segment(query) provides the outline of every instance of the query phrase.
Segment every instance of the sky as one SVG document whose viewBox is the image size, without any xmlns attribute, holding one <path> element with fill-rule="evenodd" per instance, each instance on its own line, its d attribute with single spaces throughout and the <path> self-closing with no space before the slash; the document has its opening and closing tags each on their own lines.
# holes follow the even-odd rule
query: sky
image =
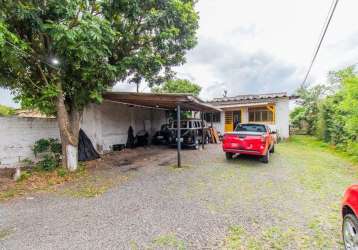
<svg viewBox="0 0 358 250">
<path fill-rule="evenodd" d="M 302 82 L 311 60 L 326 18 L 332 2 L 331 0 L 273 0 L 269 1 L 255 0 L 199 0 L 196 8 L 200 16 L 200 27 L 198 31 L 198 43 L 196 47 L 188 52 L 186 64 L 174 68 L 177 73 L 177 77 L 190 80 L 202 86 L 201 97 L 206 100 L 223 95 L 225 89 L 229 97 L 241 94 L 251 94 L 277 92 L 287 92 L 291 95 Z M 308 84 L 326 83 L 328 71 L 341 69 L 358 62 L 358 25 L 356 25 L 356 11 L 358 7 L 358 0 L 340 0 L 336 11 L 308 80 Z M 9 92 L 0 89 L 0 104 L 13 105 Z M 135 87 L 122 83 L 115 86 L 115 90 L 135 91 Z M 144 85 L 139 89 L 144 92 L 151 91 L 148 87 Z"/>
</svg>

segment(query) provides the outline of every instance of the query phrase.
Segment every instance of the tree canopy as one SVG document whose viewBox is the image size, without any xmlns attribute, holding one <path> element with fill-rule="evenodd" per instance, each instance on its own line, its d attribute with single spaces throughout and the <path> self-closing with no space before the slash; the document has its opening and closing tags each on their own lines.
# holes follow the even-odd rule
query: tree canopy
<svg viewBox="0 0 358 250">
<path fill-rule="evenodd" d="M 80 108 L 91 102 L 100 102 L 102 92 L 120 80 L 128 80 L 134 82 L 145 80 L 151 84 L 161 82 L 172 76 L 170 67 L 182 64 L 185 60 L 185 52 L 196 44 L 196 30 L 198 26 L 198 16 L 194 9 L 194 0 L 188 0 L 118 0 L 90 1 L 74 0 L 20 1 L 11 0 L 3 1 L 0 11 L 0 82 L 1 86 L 11 89 L 15 94 L 22 105 L 26 107 L 37 108 L 43 112 L 52 114 L 56 111 L 53 100 L 57 95 L 58 89 L 56 82 L 60 80 L 66 103 L 73 103 Z M 59 61 L 58 65 L 52 65 L 54 59 Z"/>
<path fill-rule="evenodd" d="M 158 84 L 173 77 L 172 66 L 177 66 L 185 62 L 185 53 L 197 44 L 196 31 L 198 27 L 198 15 L 194 8 L 195 0 L 63 0 L 8 0 L 1 1 L 0 16 L 0 87 L 10 88 L 23 108 L 36 109 L 48 115 L 57 115 L 63 145 L 70 145 L 77 147 L 78 140 L 79 122 L 83 108 L 89 103 L 102 101 L 102 93 L 119 81 L 128 81 L 139 84 L 143 79 L 151 85 Z"/>
<path fill-rule="evenodd" d="M 302 121 L 307 123 L 308 127 L 307 132 L 318 137 L 326 142 L 331 144 L 338 148 L 348 152 L 358 158 L 358 74 L 354 67 L 349 68 L 336 72 L 330 72 L 330 82 L 325 85 L 319 85 L 314 87 L 302 89 L 298 92 L 301 98 L 299 105 L 290 115 L 292 125 L 300 129 L 300 124 Z"/>
<path fill-rule="evenodd" d="M 174 80 L 169 80 L 165 82 L 162 86 L 157 86 L 152 88 L 152 91 L 156 93 L 188 93 L 197 96 L 199 95 L 202 88 L 197 84 L 193 83 L 188 80 L 182 79 L 172 79 Z"/>
<path fill-rule="evenodd" d="M 0 117 L 3 116 L 11 116 L 15 114 L 15 109 L 12 108 L 4 105 L 0 105 Z"/>
</svg>

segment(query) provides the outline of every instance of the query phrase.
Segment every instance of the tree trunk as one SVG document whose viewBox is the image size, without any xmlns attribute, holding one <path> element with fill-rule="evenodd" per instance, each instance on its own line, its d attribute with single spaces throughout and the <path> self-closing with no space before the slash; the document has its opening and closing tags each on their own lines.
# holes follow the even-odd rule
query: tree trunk
<svg viewBox="0 0 358 250">
<path fill-rule="evenodd" d="M 66 108 L 64 97 L 61 85 L 59 82 L 57 85 L 59 89 L 59 93 L 57 97 L 56 107 L 57 109 L 57 119 L 60 133 L 62 148 L 62 156 L 63 154 L 62 162 L 63 166 L 71 171 L 75 171 L 78 166 L 78 136 L 80 127 L 80 123 L 81 113 L 76 109 L 73 103 L 69 108 L 69 112 Z"/>
</svg>

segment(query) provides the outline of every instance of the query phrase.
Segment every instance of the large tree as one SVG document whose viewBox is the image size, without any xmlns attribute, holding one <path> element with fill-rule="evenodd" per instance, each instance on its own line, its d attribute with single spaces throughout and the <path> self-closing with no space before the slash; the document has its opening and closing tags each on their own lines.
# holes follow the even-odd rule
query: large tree
<svg viewBox="0 0 358 250">
<path fill-rule="evenodd" d="M 157 84 L 172 77 L 171 67 L 184 63 L 186 51 L 194 47 L 196 43 L 196 31 L 198 27 L 198 15 L 194 9 L 195 0 L 8 0 L 0 2 L 0 86 L 11 89 L 23 107 L 37 109 L 47 114 L 56 115 L 60 131 L 65 166 L 72 170 L 77 169 L 77 155 L 78 135 L 82 111 L 87 104 L 94 102 L 101 102 L 103 92 L 117 82 L 127 80 L 138 84 L 145 79 L 150 85 Z"/>
<path fill-rule="evenodd" d="M 165 83 L 160 86 L 156 86 L 151 89 L 155 93 L 184 93 L 191 94 L 195 96 L 199 95 L 202 88 L 197 84 L 193 83 L 188 80 L 184 79 L 172 79 L 165 82 Z"/>
</svg>

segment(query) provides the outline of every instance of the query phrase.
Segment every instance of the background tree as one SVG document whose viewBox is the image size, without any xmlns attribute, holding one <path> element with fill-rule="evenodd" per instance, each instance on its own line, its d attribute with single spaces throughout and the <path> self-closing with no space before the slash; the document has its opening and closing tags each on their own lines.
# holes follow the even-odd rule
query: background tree
<svg viewBox="0 0 358 250">
<path fill-rule="evenodd" d="M 292 125 L 297 127 L 302 121 L 306 122 L 310 121 L 310 134 L 318 136 L 321 139 L 339 149 L 345 151 L 354 156 L 358 159 L 358 74 L 354 67 L 349 67 L 337 72 L 330 72 L 329 83 L 325 86 L 318 86 L 299 90 L 298 93 L 301 93 L 300 97 L 299 106 L 290 115 Z"/>
<path fill-rule="evenodd" d="M 156 86 L 152 88 L 152 92 L 157 93 L 172 93 L 191 94 L 195 96 L 199 95 L 202 88 L 198 85 L 189 81 L 190 80 L 180 79 L 173 79 L 166 81 L 163 85 L 159 86 Z M 188 111 L 183 111 L 185 112 L 181 112 L 181 117 L 182 119 L 186 119 L 192 117 L 192 112 Z M 172 118 L 172 119 L 176 119 L 176 112 L 173 111 L 169 111 L 168 116 Z"/>
<path fill-rule="evenodd" d="M 157 86 L 152 88 L 152 91 L 156 93 L 186 93 L 191 94 L 195 96 L 198 96 L 202 88 L 198 85 L 189 81 L 190 80 L 180 79 L 173 79 L 167 81 L 161 86 Z"/>
<path fill-rule="evenodd" d="M 8 107 L 4 105 L 0 105 L 0 117 L 3 116 L 10 116 L 15 115 L 15 109 L 14 109 L 10 107 Z"/>
<path fill-rule="evenodd" d="M 296 95 L 300 97 L 297 101 L 298 106 L 290 116 L 291 120 L 298 124 L 302 124 L 302 122 L 306 123 L 307 128 L 307 133 L 311 135 L 315 134 L 317 124 L 319 109 L 319 105 L 320 101 L 324 96 L 328 88 L 324 85 L 317 85 L 310 88 L 302 86 L 296 91 Z"/>
<path fill-rule="evenodd" d="M 1 1 L 0 16 L 0 86 L 10 89 L 24 108 L 37 109 L 46 114 L 57 116 L 62 144 L 63 164 L 72 170 L 77 168 L 77 155 L 78 135 L 82 111 L 87 104 L 102 101 L 102 93 L 119 81 L 128 81 L 138 83 L 144 80 L 151 85 L 160 83 L 172 77 L 171 67 L 185 63 L 185 52 L 196 45 L 196 31 L 198 27 L 198 15 L 194 9 L 195 0 L 91 0 L 87 1 L 79 0 L 9 0 Z"/>
</svg>

